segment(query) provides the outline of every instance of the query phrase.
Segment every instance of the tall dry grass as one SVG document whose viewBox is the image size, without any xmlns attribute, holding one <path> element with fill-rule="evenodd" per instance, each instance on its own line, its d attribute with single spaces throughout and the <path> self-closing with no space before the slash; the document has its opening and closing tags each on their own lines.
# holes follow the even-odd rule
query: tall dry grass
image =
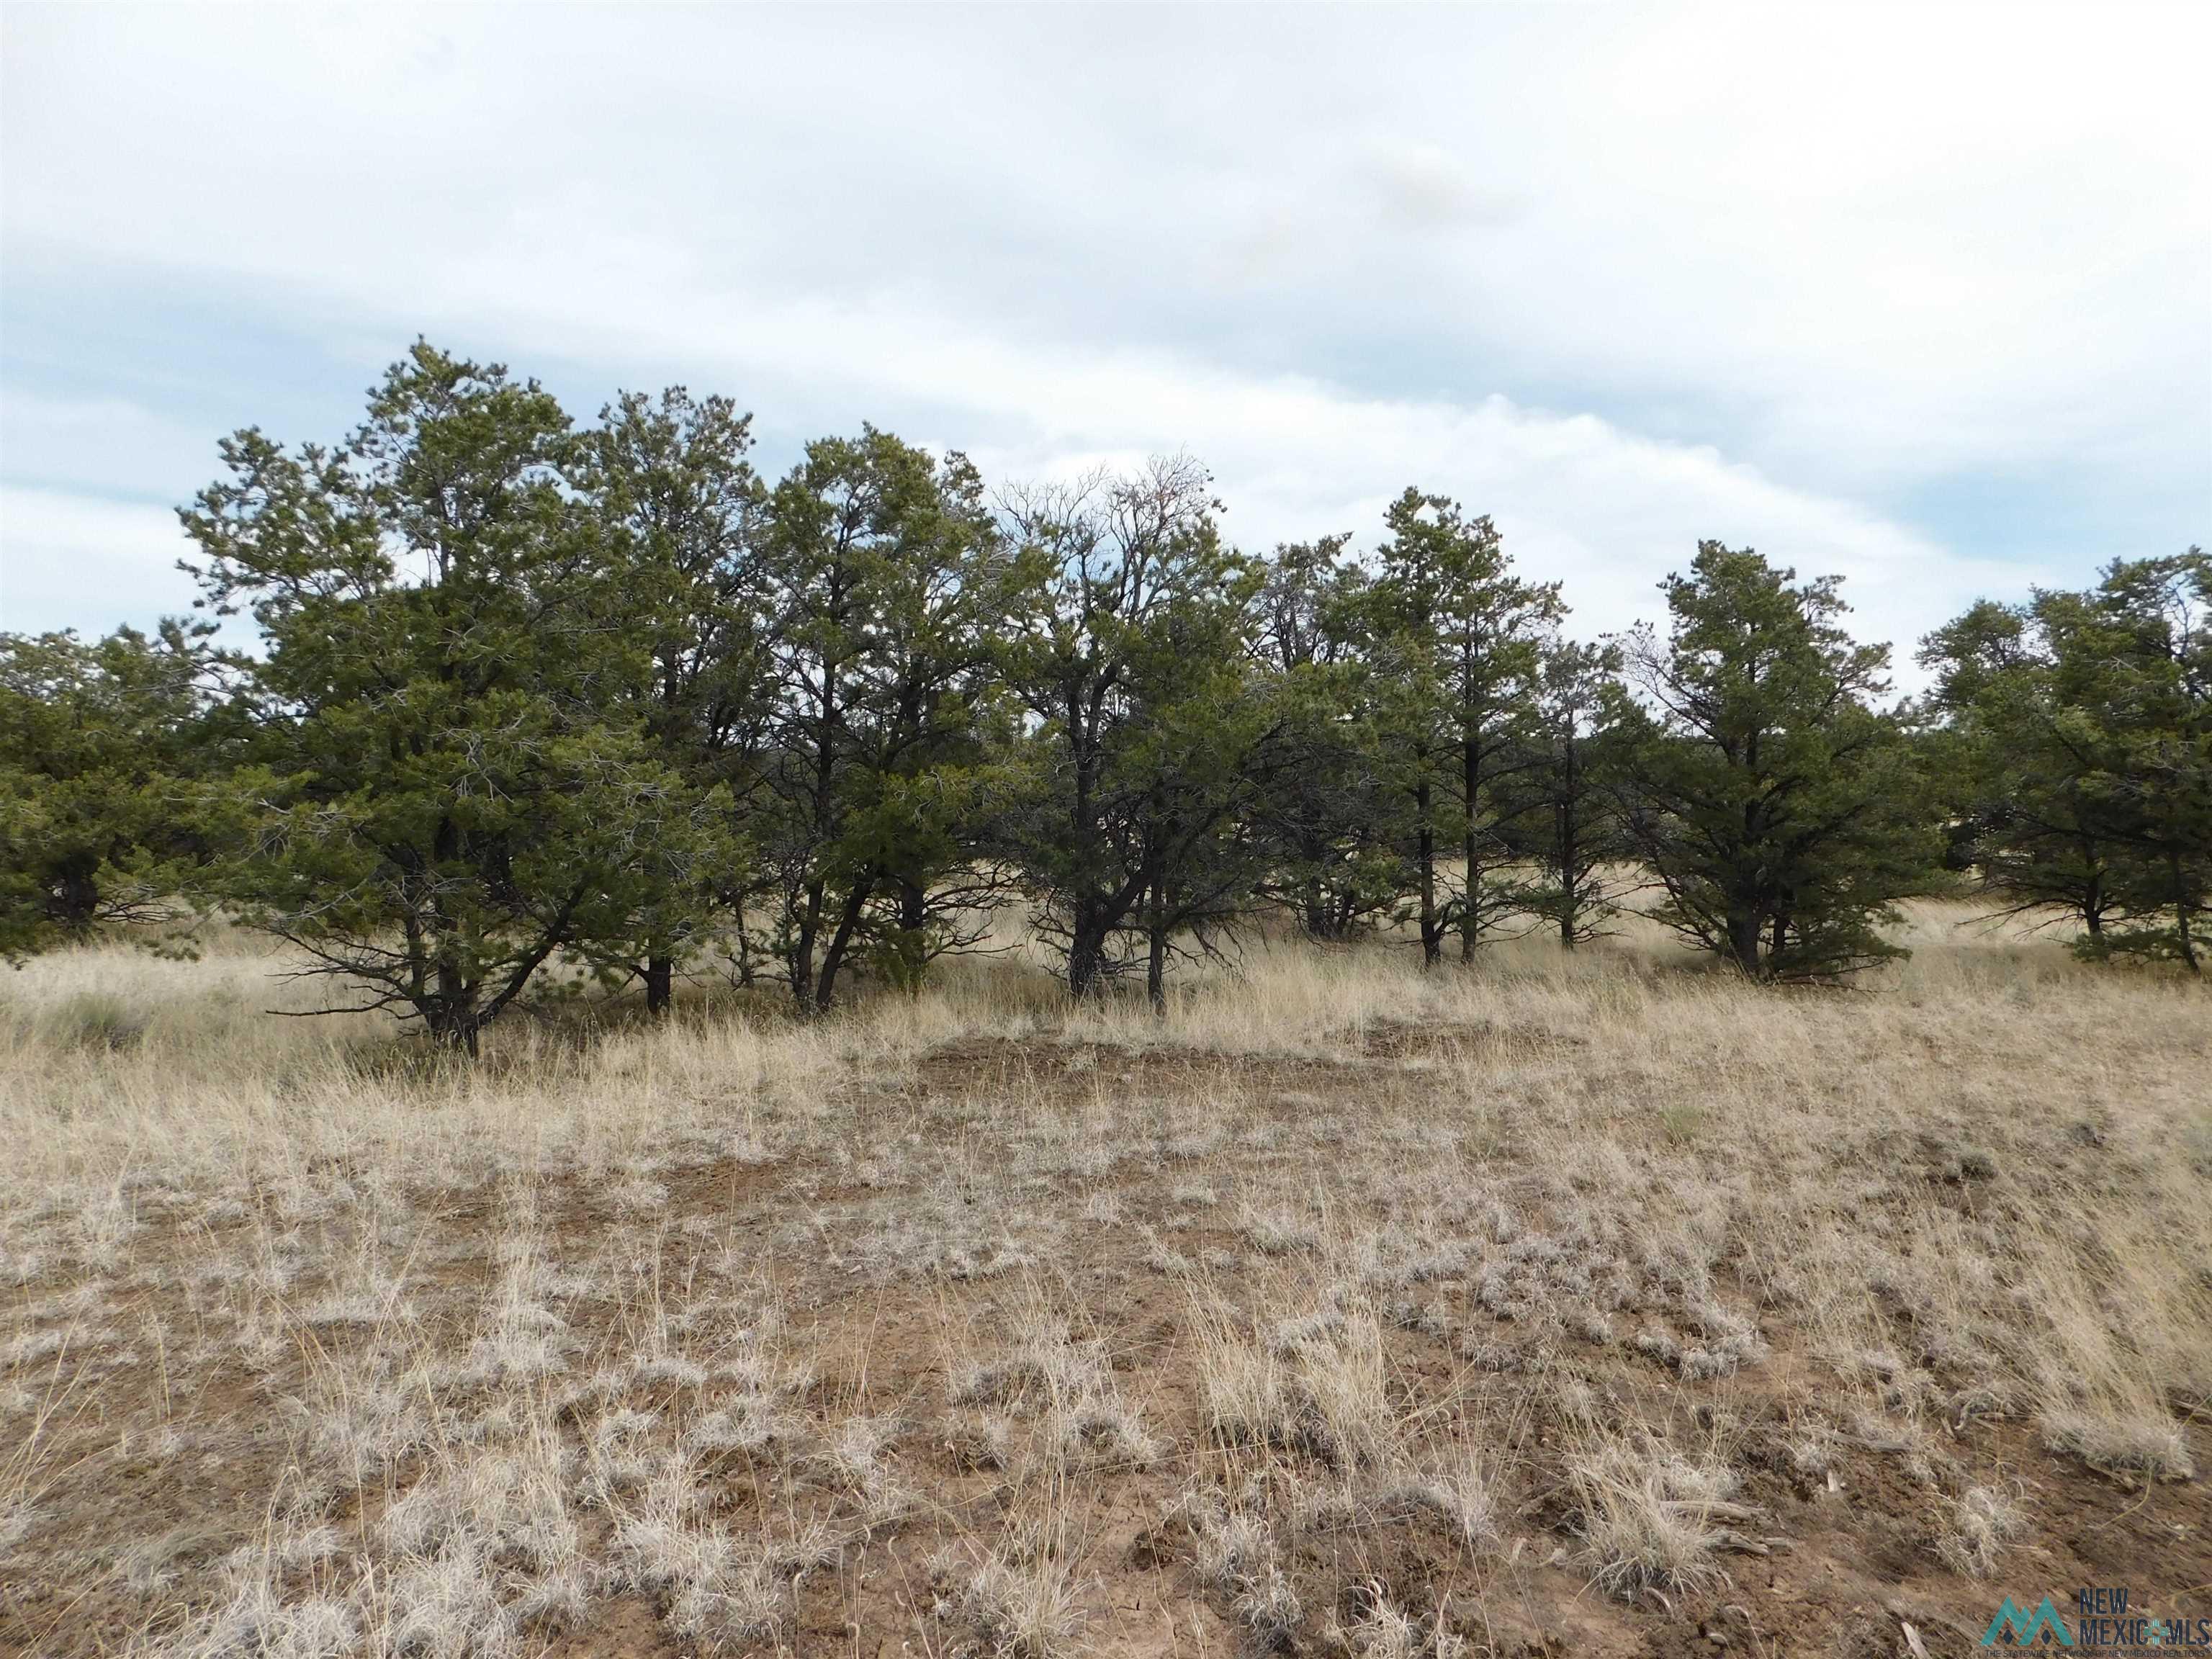
<svg viewBox="0 0 2212 1659">
<path fill-rule="evenodd" d="M 1532 937 L 1435 975 L 1390 945 L 1331 951 L 1266 939 L 1187 976 L 1162 1018 L 1134 997 L 1072 1010 L 1032 954 L 953 963 L 921 995 L 877 994 L 829 1020 L 797 1021 L 772 998 L 696 993 L 664 1029 L 601 1008 L 503 1023 L 476 1068 L 436 1063 L 383 1017 L 298 1018 L 320 993 L 247 938 L 221 936 L 192 963 L 105 948 L 58 953 L 0 981 L 0 1556 L 130 1592 L 148 1638 L 194 1651 L 493 1650 L 622 1592 L 657 1597 L 674 1638 L 709 1650 L 785 1641 L 826 1565 L 919 1528 L 940 1540 L 914 1583 L 980 1640 L 1049 1652 L 1111 1615 L 1090 1495 L 1121 1481 L 1166 1493 L 1200 1592 L 1261 1640 L 1322 1616 L 1291 1577 L 1288 1540 L 1432 1519 L 1474 1559 L 1516 1562 L 1511 1491 L 1540 1461 L 1575 1506 L 1553 1549 L 1604 1592 L 1696 1592 L 1755 1540 L 1721 1439 L 1683 1440 L 1662 1394 L 1596 1393 L 1547 1356 L 1585 1353 L 1728 1402 L 1749 1388 L 1794 1400 L 1792 1458 L 1813 1479 L 1873 1449 L 1913 1469 L 1948 1522 L 1941 1563 L 1985 1571 L 2031 1522 L 1996 1476 L 1957 1464 L 1956 1437 L 1978 1421 L 2028 1422 L 2053 1458 L 2139 1483 L 2187 1474 L 2212 1384 L 2212 995 L 2180 978 L 2077 965 L 2051 942 L 1934 902 L 1908 911 L 1910 958 L 1841 992 L 1771 992 L 1707 969 L 1647 925 L 1571 956 Z M 150 1446 L 236 1448 L 212 1405 L 241 1366 L 264 1398 L 301 1401 L 291 1437 L 253 1467 L 260 1540 L 203 1560 L 175 1530 L 88 1546 L 69 1519 L 109 1461 Z M 1129 1370 L 1121 1287 L 1132 1273 L 1179 1284 L 1161 1376 Z M 982 1528 L 910 1473 L 921 1441 L 1005 1484 L 1002 1524 Z M 741 1526 L 707 1503 L 732 1456 L 767 1484 Z M 765 1171 L 760 1197 L 681 1196 L 688 1171 Z M 1401 1370 L 1406 1331 L 1455 1355 L 1449 1389 Z M 1413 1640 L 1412 1617 L 1377 1596 L 1349 1640 Z M 923 1332 L 936 1384 L 866 1357 Z M 543 1212 L 584 1193 L 596 1232 L 549 1232 Z M 832 1395 L 811 1380 L 858 1346 L 866 1364 Z M 794 1295 L 824 1310 L 803 1337 L 778 1310 Z"/>
</svg>

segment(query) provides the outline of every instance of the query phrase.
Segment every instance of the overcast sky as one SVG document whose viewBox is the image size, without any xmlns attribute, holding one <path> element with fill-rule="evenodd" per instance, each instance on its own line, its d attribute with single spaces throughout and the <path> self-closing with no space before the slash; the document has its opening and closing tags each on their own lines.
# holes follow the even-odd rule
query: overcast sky
<svg viewBox="0 0 2212 1659">
<path fill-rule="evenodd" d="M 1211 465 L 1240 545 L 1350 529 L 1371 544 L 1385 498 L 1413 482 L 1495 516 L 1524 571 L 1563 580 L 1585 635 L 1655 612 L 1654 583 L 1712 536 L 1846 582 L 1864 635 L 1910 642 L 1966 601 L 2212 539 L 2212 150 L 2203 115 L 2212 7 L 1291 8 L 131 9 L 9 3 L 0 19 L 0 628 L 105 629 L 188 605 L 173 508 L 215 474 L 217 435 L 251 422 L 288 441 L 342 436 L 377 374 L 415 335 L 540 376 L 584 419 L 622 386 L 726 391 L 756 412 L 764 469 L 781 469 L 806 438 L 872 422 L 1013 477 L 1186 449 Z"/>
</svg>

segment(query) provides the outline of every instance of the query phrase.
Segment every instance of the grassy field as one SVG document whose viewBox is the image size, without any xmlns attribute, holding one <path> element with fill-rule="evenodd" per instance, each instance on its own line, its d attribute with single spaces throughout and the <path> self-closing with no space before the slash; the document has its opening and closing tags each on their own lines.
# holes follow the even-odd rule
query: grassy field
<svg viewBox="0 0 2212 1659">
<path fill-rule="evenodd" d="M 700 996 L 664 1031 L 612 1016 L 501 1025 L 474 1072 L 435 1065 L 374 1018 L 274 1018 L 312 995 L 240 939 L 186 964 L 111 948 L 46 957 L 0 983 L 0 1650 L 42 1654 L 1358 1654 L 1966 1656 L 1999 1602 L 2116 1584 L 2165 1617 L 2212 1611 L 2212 994 L 2177 979 L 2075 966 L 2057 944 L 1966 925 L 1966 911 L 1929 904 L 1911 915 L 1912 959 L 1844 993 L 1762 992 L 1638 935 L 1569 957 L 1534 939 L 1425 979 L 1405 951 L 1273 945 L 1196 977 L 1163 1020 L 1134 1001 L 1072 1014 L 1021 957 L 952 964 L 936 988 L 801 1025 L 771 1000 Z"/>
</svg>

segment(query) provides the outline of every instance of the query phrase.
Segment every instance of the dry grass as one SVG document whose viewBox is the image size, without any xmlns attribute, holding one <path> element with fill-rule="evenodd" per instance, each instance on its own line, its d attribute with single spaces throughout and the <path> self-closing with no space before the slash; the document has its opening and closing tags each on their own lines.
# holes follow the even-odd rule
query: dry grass
<svg viewBox="0 0 2212 1659">
<path fill-rule="evenodd" d="M 1921 1631 L 1987 1623 L 1980 1578 L 2032 1556 L 2055 1583 L 2138 1582 L 2154 1597 L 2212 1581 L 2202 1467 L 2212 1368 L 2212 998 L 2178 979 L 2076 967 L 2061 951 L 1929 904 L 1912 916 L 1913 960 L 1847 994 L 1766 994 L 1699 968 L 1646 934 L 1567 958 L 1534 939 L 1426 979 L 1399 951 L 1266 946 L 1195 980 L 1161 1020 L 1134 1002 L 1070 1013 L 1031 960 L 957 963 L 933 989 L 800 1025 L 768 999 L 698 995 L 665 1031 L 609 1017 L 501 1027 L 477 1071 L 434 1065 L 374 1018 L 275 1019 L 306 1004 L 250 941 L 225 938 L 189 965 L 109 948 L 61 954 L 0 982 L 0 1650 L 221 1655 L 830 1651 L 1224 1653 L 1283 1644 L 1376 1654 L 1470 1653 L 1553 1638 L 1642 1650 L 1644 1620 L 1740 1619 L 1771 1635 L 1908 1590 Z"/>
</svg>

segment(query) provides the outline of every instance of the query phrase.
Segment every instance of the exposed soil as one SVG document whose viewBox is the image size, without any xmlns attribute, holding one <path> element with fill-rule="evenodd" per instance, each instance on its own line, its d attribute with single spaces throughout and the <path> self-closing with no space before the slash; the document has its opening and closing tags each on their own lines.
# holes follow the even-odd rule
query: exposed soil
<svg viewBox="0 0 2212 1659">
<path fill-rule="evenodd" d="M 2212 1489 L 2202 1480 L 2127 1484 L 2047 1450 L 2041 1431 L 2004 1403 L 1954 1412 L 1972 1376 L 1928 1361 L 1907 1364 L 1889 1431 L 1863 1409 L 1869 1395 L 1738 1260 L 1717 1264 L 1711 1289 L 1724 1304 L 1757 1310 L 1758 1357 L 1702 1378 L 1624 1340 L 1579 1337 L 1542 1309 L 1484 1297 L 1474 1256 L 1419 1273 L 1382 1336 L 1388 1395 L 1409 1421 L 1443 1413 L 1474 1426 L 1492 1485 L 1491 1523 L 1472 1538 L 1430 1509 L 1324 1498 L 1358 1486 L 1358 1471 L 1319 1445 L 1226 1443 L 1205 1417 L 1197 1316 L 1285 1312 L 1321 1261 L 1316 1243 L 1237 1203 L 1187 1191 L 1210 1179 L 1203 1148 L 1178 1154 L 1174 1135 L 1206 1132 L 1287 1191 L 1329 1180 L 1331 1146 L 1380 1115 L 1419 1117 L 1424 1059 L 1523 1063 L 1571 1054 L 1583 1040 L 1544 1030 L 1376 1024 L 1347 1060 L 1270 1060 L 1073 1043 L 966 1041 L 929 1054 L 907 1074 L 854 1081 L 842 1154 L 763 1162 L 701 1158 L 653 1171 L 665 1194 L 645 1205 L 604 1173 L 552 1172 L 531 1188 L 546 1255 L 601 1270 L 559 1301 L 563 1361 L 536 1387 L 556 1399 L 611 1364 L 615 1379 L 557 1407 L 572 1451 L 617 1410 L 650 1413 L 662 1449 L 716 1405 L 714 1382 L 619 1367 L 653 1344 L 642 1322 L 678 1312 L 686 1352 L 740 1352 L 744 1297 L 771 1286 L 781 1309 L 781 1348 L 811 1366 L 784 1437 L 700 1456 L 698 1524 L 750 1537 L 817 1519 L 835 1534 L 830 1560 L 787 1577 L 779 1629 L 726 1647 L 875 1656 L 1021 1650 L 961 1611 L 958 1565 L 1036 1518 L 1044 1475 L 995 1466 L 974 1443 L 986 1414 L 954 1399 L 961 1359 L 1020 1337 L 1044 1304 L 1071 1313 L 1153 1439 L 1150 1455 L 1079 1458 L 1048 1481 L 1054 1547 L 1068 1569 L 1079 1645 L 1103 1655 L 1374 1652 L 1378 1607 L 1498 1656 L 1910 1654 L 1908 1624 L 1929 1659 L 1974 1653 L 1998 1601 L 2125 1584 L 2168 1617 L 2212 1611 Z M 227 1557 L 264 1537 L 337 1377 L 375 1376 L 391 1321 L 318 1315 L 374 1231 L 358 1207 L 308 1218 L 227 1211 L 141 1192 L 128 1256 L 59 1348 L 18 1372 L 58 1401 L 28 1534 L 0 1583 L 0 1651 L 55 1656 L 106 1654 L 200 1631 Z M 1571 1455 L 1595 1425 L 1716 1449 L 1733 1482 L 1710 1581 L 1617 1597 L 1595 1587 Z M 501 1240 L 518 1224 L 513 1182 L 381 1196 L 386 1212 L 411 1214 L 387 1277 L 404 1290 L 406 1341 L 464 1351 L 501 1279 Z M 1097 1085 L 1161 1107 L 1161 1139 L 1006 1171 L 1012 1152 L 963 1112 L 1006 1097 L 1071 1102 Z M 523 1618 L 514 1650 L 562 1655 L 682 1655 L 702 1649 L 669 1618 L 675 1592 L 603 1582 L 572 1618 Z M 1229 1589 L 1200 1578 L 1186 1503 L 1199 1492 L 1267 1517 L 1297 1616 L 1257 1634 Z M 2027 1523 L 1987 1581 L 1963 1576 L 1943 1556 L 1959 1494 L 1978 1486 L 2009 1494 Z M 324 1497 L 319 1519 L 343 1540 L 368 1540 L 428 1462 L 423 1450 Z M 256 1301 L 275 1336 L 247 1341 L 212 1269 L 276 1250 L 293 1269 Z M 82 1275 L 52 1270 L 0 1293 L 0 1331 L 52 1331 Z M 2010 1200 L 1935 1141 L 1910 1153 L 1942 1206 L 1967 1214 Z M 840 1484 L 833 1448 L 854 1414 L 891 1422 L 864 1485 Z M 512 1391 L 453 1379 L 435 1405 L 463 1442 Z M 622 1498 L 577 1506 L 582 1557 L 607 1556 Z M 942 1259 L 924 1272 L 902 1258 L 902 1217 Z M 337 1569 L 308 1561 L 281 1580 L 287 1595 L 330 1583 Z M 2212 1468 L 2202 1411 L 2183 1430 L 2198 1468 Z M 880 1148 L 919 1141 L 915 1169 L 884 1168 Z M 324 1190 L 369 1177 L 334 1164 L 312 1173 Z M 1000 1413 L 1019 1430 L 1038 1407 L 1015 1397 Z M 1486 1175 L 1509 1194 L 1521 1175 L 1504 1163 Z"/>
</svg>

